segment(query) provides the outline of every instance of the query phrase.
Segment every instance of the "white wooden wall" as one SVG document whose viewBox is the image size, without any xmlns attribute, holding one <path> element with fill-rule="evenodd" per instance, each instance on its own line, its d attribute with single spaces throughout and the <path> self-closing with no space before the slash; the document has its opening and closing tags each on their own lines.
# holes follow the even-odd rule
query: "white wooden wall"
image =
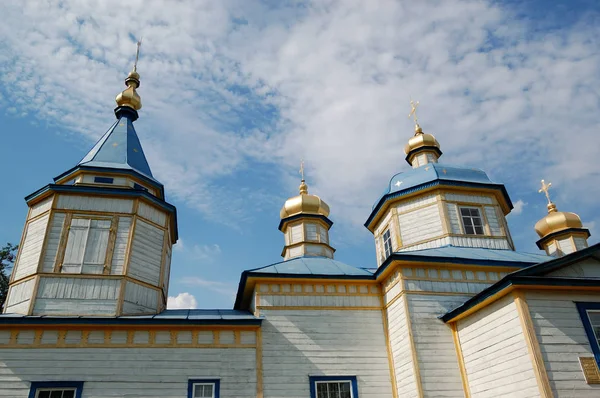
<svg viewBox="0 0 600 398">
<path fill-rule="evenodd" d="M 160 271 L 162 260 L 162 254 L 164 235 L 164 231 L 155 226 L 140 219 L 136 219 L 134 234 L 130 256 L 128 274 L 137 279 L 158 286 L 160 277 Z"/>
<path fill-rule="evenodd" d="M 10 290 L 8 295 L 6 308 L 5 313 L 14 313 L 27 314 L 29 309 L 31 299 L 35 283 L 35 278 L 17 284 L 10 287 Z"/>
<path fill-rule="evenodd" d="M 47 236 L 47 238 L 42 268 L 43 272 L 53 272 L 62 232 L 66 215 L 65 213 L 53 213 L 50 224 L 50 230 Z"/>
<path fill-rule="evenodd" d="M 413 359 L 405 308 L 405 296 L 398 299 L 386 309 L 388 320 L 388 330 L 392 354 L 398 397 L 418 397 L 417 382 L 415 375 Z"/>
<path fill-rule="evenodd" d="M 159 296 L 159 291 L 131 282 L 126 282 L 125 295 L 123 305 L 123 314 L 142 314 L 155 313 L 157 312 Z"/>
<path fill-rule="evenodd" d="M 539 397 L 540 395 L 530 356 L 514 299 L 511 294 L 486 307 L 458 323 L 457 328 L 465 365 L 471 396 L 475 398 L 482 397 L 523 397 Z"/>
<path fill-rule="evenodd" d="M 41 277 L 39 284 L 33 310 L 34 315 L 44 314 L 65 315 L 75 314 L 84 315 L 115 315 L 120 281 L 112 279 L 90 278 L 63 278 Z"/>
<path fill-rule="evenodd" d="M 121 199 L 97 197 L 72 195 L 59 195 L 58 199 L 56 203 L 56 208 L 60 209 L 107 212 L 110 213 L 114 212 L 119 213 L 131 213 L 133 209 L 133 200 L 129 199 Z"/>
<path fill-rule="evenodd" d="M 548 276 L 565 277 L 575 277 L 596 278 L 600 278 L 600 261 L 589 258 L 572 265 L 565 267 L 553 272 L 549 273 Z"/>
<path fill-rule="evenodd" d="M 119 275 L 123 273 L 123 268 L 127 252 L 127 247 L 131 225 L 132 219 L 131 217 L 124 216 L 120 216 L 118 222 L 115 241 L 112 261 L 111 266 L 111 274 L 115 275 Z"/>
<path fill-rule="evenodd" d="M 36 273 L 40 258 L 49 217 L 49 213 L 27 223 L 24 240 L 20 252 L 19 257 L 15 265 L 14 278 L 16 280 Z"/>
<path fill-rule="evenodd" d="M 266 318 L 263 324 L 263 358 L 264 398 L 304 398 L 309 397 L 309 375 L 357 375 L 359 394 L 361 398 L 392 398 L 392 392 L 389 365 L 383 326 L 382 313 L 378 310 L 272 310 L 262 309 L 261 314 Z"/>
<path fill-rule="evenodd" d="M 442 222 L 437 202 L 428 206 L 417 209 L 408 213 L 399 214 L 398 219 L 399 217 L 400 232 L 403 246 L 407 246 L 417 242 L 443 235 Z"/>
<path fill-rule="evenodd" d="M 188 379 L 209 378 L 220 378 L 221 398 L 256 398 L 256 354 L 254 348 L 106 348 L 29 349 L 0 349 L 0 397 L 25 398 L 29 396 L 30 381 L 56 381 L 65 380 L 84 381 L 83 398 L 151 397 L 172 398 L 187 398 Z"/>
<path fill-rule="evenodd" d="M 570 293 L 542 292 L 527 292 L 525 296 L 527 301 L 547 373 L 553 393 L 556 398 L 574 397 L 588 398 L 600 396 L 600 385 L 587 385 L 579 361 L 578 357 L 594 357 L 578 311 L 574 302 L 600 302 L 600 297 L 596 295 Z"/>
</svg>

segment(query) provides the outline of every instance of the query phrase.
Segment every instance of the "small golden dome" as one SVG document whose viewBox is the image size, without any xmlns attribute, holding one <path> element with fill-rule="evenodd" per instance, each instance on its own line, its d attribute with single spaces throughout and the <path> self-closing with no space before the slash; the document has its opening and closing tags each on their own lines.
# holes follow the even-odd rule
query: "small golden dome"
<svg viewBox="0 0 600 398">
<path fill-rule="evenodd" d="M 538 235 L 542 238 L 552 233 L 572 228 L 582 228 L 582 223 L 579 216 L 577 214 L 568 212 L 558 212 L 554 203 L 548 203 L 548 215 L 538 221 L 535 225 L 535 229 Z"/>
<path fill-rule="evenodd" d="M 140 76 L 134 68 L 128 75 L 125 81 L 127 88 L 116 96 L 116 101 L 118 106 L 127 106 L 136 110 L 140 110 L 142 106 L 141 99 L 136 90 L 140 85 Z"/>
<path fill-rule="evenodd" d="M 417 124 L 415 127 L 415 135 L 410 138 L 404 149 L 405 153 L 408 154 L 413 151 L 422 147 L 435 147 L 439 149 L 440 145 L 436 139 L 432 134 L 423 133 L 421 127 Z"/>
<path fill-rule="evenodd" d="M 303 179 L 299 188 L 300 195 L 288 199 L 285 203 L 280 212 L 280 217 L 281 219 L 300 214 L 311 214 L 322 215 L 326 217 L 330 214 L 330 207 L 321 199 L 315 195 L 308 194 L 308 188 Z"/>
</svg>

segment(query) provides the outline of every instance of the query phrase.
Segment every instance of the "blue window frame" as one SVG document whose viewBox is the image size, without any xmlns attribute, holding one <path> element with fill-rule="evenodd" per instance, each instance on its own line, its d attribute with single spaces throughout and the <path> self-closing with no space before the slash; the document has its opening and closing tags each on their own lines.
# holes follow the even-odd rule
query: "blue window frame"
<svg viewBox="0 0 600 398">
<path fill-rule="evenodd" d="M 358 393 L 357 380 L 356 376 L 309 376 L 310 388 L 310 394 L 311 398 L 359 398 Z"/>
<path fill-rule="evenodd" d="M 188 398 L 220 398 L 220 379 L 188 379 Z"/>
<path fill-rule="evenodd" d="M 588 338 L 595 358 L 600 367 L 600 302 L 584 303 L 578 302 L 576 304 Z"/>
<path fill-rule="evenodd" d="M 95 177 L 94 180 L 94 182 L 98 183 L 113 184 L 114 180 L 113 178 L 107 177 Z"/>
<path fill-rule="evenodd" d="M 28 398 L 32 398 L 59 397 L 59 393 L 61 398 L 81 398 L 84 382 L 78 381 L 53 381 L 51 382 L 31 382 L 30 392 Z"/>
</svg>

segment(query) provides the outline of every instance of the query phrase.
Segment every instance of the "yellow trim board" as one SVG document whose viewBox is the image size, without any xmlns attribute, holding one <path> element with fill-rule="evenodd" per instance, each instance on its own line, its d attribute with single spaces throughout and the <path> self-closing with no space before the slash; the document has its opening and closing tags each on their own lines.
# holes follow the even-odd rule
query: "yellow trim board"
<svg viewBox="0 0 600 398">
<path fill-rule="evenodd" d="M 460 371 L 463 390 L 465 394 L 465 398 L 470 398 L 470 392 L 468 380 L 464 358 L 461 345 L 460 340 L 457 329 L 457 323 L 453 323 L 449 325 L 452 331 L 454 344 Z"/>
</svg>

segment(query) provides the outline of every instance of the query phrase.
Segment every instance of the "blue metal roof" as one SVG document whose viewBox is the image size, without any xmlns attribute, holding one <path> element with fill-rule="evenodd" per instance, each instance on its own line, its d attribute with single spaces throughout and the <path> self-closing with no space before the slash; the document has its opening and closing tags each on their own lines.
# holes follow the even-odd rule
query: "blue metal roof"
<svg viewBox="0 0 600 398">
<path fill-rule="evenodd" d="M 117 169 L 133 170 L 157 182 L 153 176 L 134 127 L 132 118 L 126 113 L 121 113 L 119 118 L 94 146 L 89 152 L 78 164 L 78 166 L 84 166 Z"/>
<path fill-rule="evenodd" d="M 416 260 L 423 257 L 432 258 L 443 258 L 447 260 L 455 260 L 460 263 L 461 261 L 468 260 L 500 262 L 517 263 L 536 264 L 548 261 L 555 258 L 544 254 L 527 253 L 509 250 L 448 246 L 444 247 L 410 251 L 401 251 L 394 253 L 396 259 L 401 259 L 401 257 L 412 258 Z"/>
<path fill-rule="evenodd" d="M 115 317 L 67 316 L 29 316 L 18 314 L 0 314 L 0 324 L 49 324 L 47 323 L 58 324 L 66 323 L 73 324 L 121 324 L 125 325 L 146 324 L 254 324 L 260 324 L 261 318 L 254 316 L 250 311 L 222 309 L 184 309 L 170 310 L 168 309 L 158 314 L 154 315 L 120 316 Z"/>
<path fill-rule="evenodd" d="M 373 273 L 361 268 L 357 268 L 329 258 L 323 257 L 300 257 L 263 267 L 247 271 L 252 275 L 261 274 L 273 274 L 280 275 L 284 274 L 293 275 L 336 276 L 372 276 Z"/>
</svg>

